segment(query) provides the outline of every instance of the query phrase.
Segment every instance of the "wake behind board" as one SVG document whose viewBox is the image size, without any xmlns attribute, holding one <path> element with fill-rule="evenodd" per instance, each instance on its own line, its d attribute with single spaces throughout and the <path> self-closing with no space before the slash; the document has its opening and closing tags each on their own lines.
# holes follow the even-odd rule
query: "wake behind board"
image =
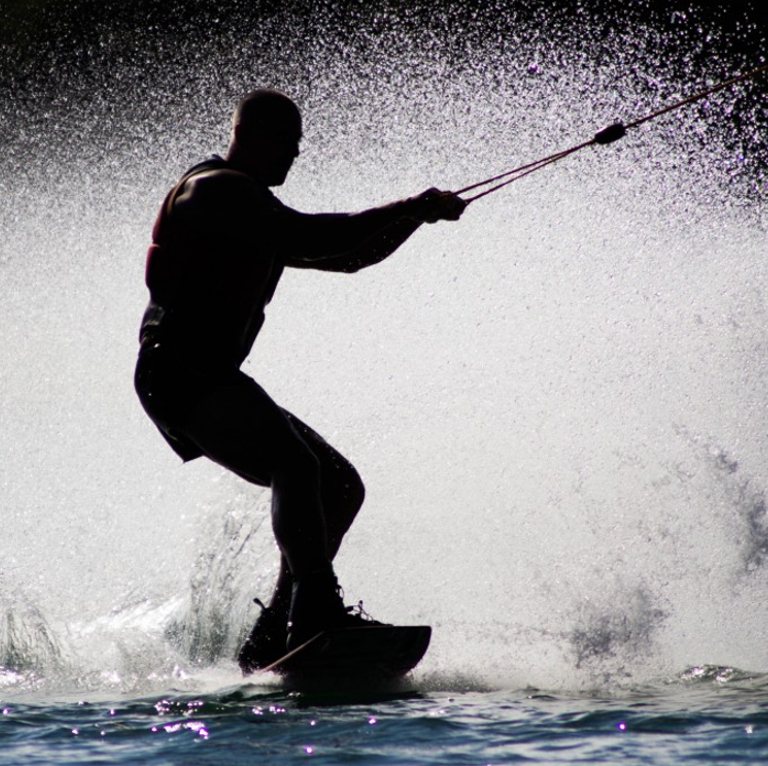
<svg viewBox="0 0 768 766">
<path fill-rule="evenodd" d="M 406 674 L 418 664 L 428 648 L 431 636 L 431 628 L 427 626 L 400 626 L 376 625 L 370 626 L 329 630 L 321 633 L 290 652 L 262 671 L 279 674 L 290 681 L 325 681 L 354 682 L 360 680 L 386 681 L 396 679 Z"/>
</svg>

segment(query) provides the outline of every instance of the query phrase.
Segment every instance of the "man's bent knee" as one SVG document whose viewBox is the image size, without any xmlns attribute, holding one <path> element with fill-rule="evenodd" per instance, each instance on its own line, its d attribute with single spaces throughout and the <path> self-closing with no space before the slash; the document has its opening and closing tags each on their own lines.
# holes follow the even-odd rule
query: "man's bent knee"
<svg viewBox="0 0 768 766">
<path fill-rule="evenodd" d="M 347 507 L 352 511 L 353 515 L 357 513 L 363 504 L 366 492 L 364 484 L 358 472 L 350 465 L 351 470 L 346 474 L 344 482 L 344 495 Z"/>
</svg>

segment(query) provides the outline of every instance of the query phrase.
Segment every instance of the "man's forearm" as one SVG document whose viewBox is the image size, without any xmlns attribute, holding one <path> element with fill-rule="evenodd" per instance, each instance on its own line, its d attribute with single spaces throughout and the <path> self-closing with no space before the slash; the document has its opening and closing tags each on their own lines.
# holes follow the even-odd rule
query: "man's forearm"
<svg viewBox="0 0 768 766">
<path fill-rule="evenodd" d="M 296 213 L 286 245 L 287 265 L 294 267 L 346 272 L 352 272 L 379 262 L 389 256 L 421 225 L 421 221 L 408 215 L 413 209 L 413 200 L 404 200 L 385 206 L 351 214 L 323 214 L 311 215 Z"/>
</svg>

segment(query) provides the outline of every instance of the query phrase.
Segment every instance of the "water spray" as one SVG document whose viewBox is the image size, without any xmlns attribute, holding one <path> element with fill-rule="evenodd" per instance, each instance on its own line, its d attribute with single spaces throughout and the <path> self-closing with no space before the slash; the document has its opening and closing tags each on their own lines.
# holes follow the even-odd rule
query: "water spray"
<svg viewBox="0 0 768 766">
<path fill-rule="evenodd" d="M 594 145 L 606 145 L 614 142 L 625 136 L 627 131 L 649 121 L 739 83 L 754 78 L 768 70 L 768 63 L 749 72 L 732 78 L 715 86 L 706 89 L 668 106 L 625 124 L 618 122 L 612 124 L 595 134 L 593 138 L 568 149 L 554 153 L 543 158 L 511 170 L 506 171 L 458 190 L 454 194 L 461 195 L 492 183 L 506 179 L 492 187 L 463 200 L 468 204 L 502 188 L 530 174 L 581 150 Z"/>
</svg>

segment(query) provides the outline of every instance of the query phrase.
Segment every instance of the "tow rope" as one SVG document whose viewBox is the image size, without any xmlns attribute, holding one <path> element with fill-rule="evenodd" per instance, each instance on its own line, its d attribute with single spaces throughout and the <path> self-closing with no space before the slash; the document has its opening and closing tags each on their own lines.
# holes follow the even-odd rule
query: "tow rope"
<svg viewBox="0 0 768 766">
<path fill-rule="evenodd" d="M 706 97 L 738 83 L 754 78 L 768 70 L 768 63 L 745 74 L 740 75 L 681 100 L 669 106 L 660 109 L 626 124 L 619 122 L 612 124 L 600 131 L 591 139 L 575 146 L 511 170 L 506 171 L 458 190 L 454 194 L 461 195 L 492 183 L 502 182 L 463 200 L 468 204 L 502 188 L 513 182 L 581 150 L 593 145 L 607 145 L 625 136 L 627 131 L 660 116 Z"/>
</svg>

